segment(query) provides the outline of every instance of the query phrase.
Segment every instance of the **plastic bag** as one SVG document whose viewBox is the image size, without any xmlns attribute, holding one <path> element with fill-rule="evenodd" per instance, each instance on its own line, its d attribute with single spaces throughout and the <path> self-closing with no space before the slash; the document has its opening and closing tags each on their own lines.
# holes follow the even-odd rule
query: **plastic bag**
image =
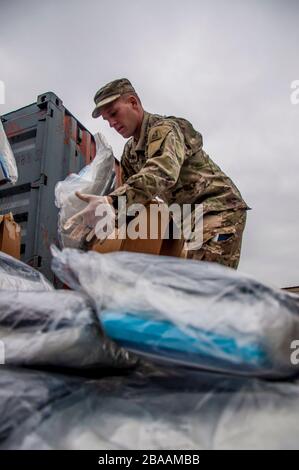
<svg viewBox="0 0 299 470">
<path fill-rule="evenodd" d="M 54 290 L 54 288 L 46 278 L 38 271 L 28 265 L 5 253 L 0 251 L 0 290 L 27 291 L 47 291 Z"/>
<path fill-rule="evenodd" d="M 130 367 L 136 365 L 137 359 L 128 352 L 116 345 L 105 336 L 95 313 L 88 299 L 82 294 L 70 291 L 57 290 L 52 292 L 20 292 L 2 291 L 0 298 L 0 340 L 4 346 L 4 357 L 6 365 L 67 367 L 74 369 L 88 369 Z"/>
<path fill-rule="evenodd" d="M 298 366 L 291 363 L 291 342 L 299 338 L 299 297 L 270 287 L 234 270 L 217 264 L 135 253 L 120 252 L 101 254 L 93 252 L 81 253 L 75 250 L 67 249 L 61 252 L 54 248 L 52 268 L 58 277 L 73 288 L 81 290 L 90 296 L 96 303 L 99 316 L 107 334 L 129 350 L 156 361 L 165 361 L 218 371 L 275 378 L 291 376 L 299 372 Z"/>
<path fill-rule="evenodd" d="M 58 221 L 58 233 L 61 246 L 66 247 L 81 248 L 84 240 L 80 235 L 81 231 L 78 229 L 78 237 L 71 236 L 71 233 L 75 231 L 73 226 L 67 230 L 63 226 L 69 218 L 84 208 L 87 205 L 77 197 L 74 192 L 78 191 L 86 194 L 105 195 L 112 191 L 115 180 L 114 167 L 114 158 L 112 149 L 107 143 L 102 135 L 99 133 L 95 135 L 96 147 L 96 155 L 93 161 L 82 169 L 78 174 L 70 174 L 64 181 L 58 182 L 55 188 L 55 204 L 60 209 Z"/>
<path fill-rule="evenodd" d="M 86 449 L 90 450 L 159 449 L 187 450 L 266 449 L 298 449 L 299 418 L 299 383 L 272 383 L 252 378 L 243 378 L 177 368 L 173 369 L 135 370 L 127 375 L 103 377 L 99 380 L 93 380 L 32 370 L 2 368 L 0 376 L 0 449 L 58 449 L 73 450 Z"/>
<path fill-rule="evenodd" d="M 16 162 L 13 153 L 2 124 L 0 119 L 0 184 L 3 184 L 7 182 L 16 183 L 18 178 L 18 172 Z"/>
</svg>

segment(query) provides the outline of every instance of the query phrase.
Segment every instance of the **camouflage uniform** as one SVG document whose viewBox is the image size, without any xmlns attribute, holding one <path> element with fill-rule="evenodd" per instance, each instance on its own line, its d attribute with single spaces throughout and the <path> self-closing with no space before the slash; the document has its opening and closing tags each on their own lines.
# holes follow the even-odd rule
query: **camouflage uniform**
<svg viewBox="0 0 299 470">
<path fill-rule="evenodd" d="M 245 226 L 247 205 L 242 198 L 240 193 L 234 184 L 209 157 L 202 148 L 202 137 L 189 122 L 184 119 L 171 116 L 167 117 L 145 112 L 138 142 L 132 137 L 125 145 L 121 161 L 121 167 L 122 185 L 109 196 L 126 196 L 128 206 L 134 203 L 146 204 L 156 196 L 161 197 L 168 205 L 175 203 L 180 205 L 187 204 L 203 204 L 203 244 L 199 250 L 188 251 L 188 258 L 217 262 L 237 269 L 240 254 L 242 235 Z M 101 89 L 95 96 L 96 108 L 93 115 L 98 117 L 101 104 L 120 96 L 122 92 L 135 91 L 127 78 L 110 83 Z"/>
<path fill-rule="evenodd" d="M 216 214 L 206 214 L 203 219 L 203 245 L 199 250 L 187 252 L 187 258 L 205 261 L 216 262 L 237 269 L 239 263 L 241 248 L 243 231 L 245 227 L 246 219 L 246 211 L 242 209 L 234 211 L 234 210 L 223 211 Z M 216 240 L 218 233 L 220 239 Z M 221 235 L 225 235 L 223 239 L 221 239 Z"/>
</svg>

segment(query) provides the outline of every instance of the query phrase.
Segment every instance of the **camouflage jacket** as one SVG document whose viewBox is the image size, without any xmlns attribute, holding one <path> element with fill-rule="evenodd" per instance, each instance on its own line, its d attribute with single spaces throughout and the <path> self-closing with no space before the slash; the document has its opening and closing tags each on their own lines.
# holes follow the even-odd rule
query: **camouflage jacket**
<svg viewBox="0 0 299 470">
<path fill-rule="evenodd" d="M 203 213 L 214 211 L 221 211 L 229 209 L 249 209 L 237 188 L 231 180 L 210 158 L 202 148 L 202 137 L 189 122 L 181 118 L 161 116 L 145 112 L 138 142 L 132 138 L 126 143 L 121 160 L 121 177 L 122 185 L 109 195 L 114 196 L 126 195 L 128 205 L 135 203 L 145 204 L 156 196 L 160 197 L 168 204 L 176 203 L 181 204 L 192 203 L 203 204 Z"/>
</svg>

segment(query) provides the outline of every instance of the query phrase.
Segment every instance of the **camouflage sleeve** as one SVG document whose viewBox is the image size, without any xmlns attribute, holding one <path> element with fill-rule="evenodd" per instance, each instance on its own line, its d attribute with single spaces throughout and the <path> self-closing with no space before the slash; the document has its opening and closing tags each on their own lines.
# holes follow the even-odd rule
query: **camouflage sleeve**
<svg viewBox="0 0 299 470">
<path fill-rule="evenodd" d="M 181 167 L 184 161 L 185 151 L 184 137 L 178 126 L 172 125 L 168 124 L 157 125 L 151 128 L 148 137 L 147 145 L 148 147 L 148 158 L 145 164 L 139 172 L 127 179 L 125 184 L 116 189 L 111 195 L 116 196 L 126 196 L 128 206 L 134 203 L 145 204 L 157 195 L 174 186 L 178 179 Z"/>
</svg>

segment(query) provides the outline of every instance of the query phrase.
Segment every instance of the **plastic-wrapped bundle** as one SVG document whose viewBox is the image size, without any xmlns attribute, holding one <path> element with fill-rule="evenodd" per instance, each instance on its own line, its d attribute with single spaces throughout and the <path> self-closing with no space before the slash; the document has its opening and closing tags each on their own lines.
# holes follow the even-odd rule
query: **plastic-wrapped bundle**
<svg viewBox="0 0 299 470">
<path fill-rule="evenodd" d="M 0 298 L 0 339 L 4 348 L 4 361 L 6 365 L 46 366 L 65 367 L 77 369 L 93 369 L 101 367 L 130 367 L 136 364 L 136 358 L 131 356 L 128 352 L 117 346 L 104 335 L 96 315 L 91 306 L 90 301 L 83 295 L 77 292 L 58 290 L 51 292 L 22 292 L 2 291 Z"/>
<path fill-rule="evenodd" d="M 275 383 L 253 378 L 236 377 L 178 368 L 172 368 L 142 371 L 138 369 L 122 376 L 103 377 L 99 380 L 88 380 L 76 377 L 30 370 L 18 370 L 2 367 L 0 378 L 0 449 L 64 449 L 71 450 L 88 449 L 101 450 L 116 449 L 192 449 L 196 450 L 229 449 L 298 449 L 299 418 L 299 383 Z"/>
<path fill-rule="evenodd" d="M 15 159 L 13 153 L 2 124 L 0 119 L 0 185 L 7 182 L 16 183 L 18 177 L 18 173 Z"/>
<path fill-rule="evenodd" d="M 84 208 L 87 205 L 75 195 L 76 190 L 85 194 L 105 195 L 112 191 L 115 179 L 114 166 L 114 158 L 112 149 L 107 143 L 101 133 L 95 134 L 96 148 L 96 155 L 93 161 L 82 169 L 78 174 L 70 174 L 64 181 L 58 182 L 55 188 L 55 204 L 60 209 L 58 225 L 58 232 L 61 245 L 65 247 L 80 248 L 84 240 L 84 237 L 75 237 L 70 234 L 75 231 L 73 226 L 65 230 L 64 226 L 66 221 L 72 216 Z M 78 234 L 82 233 L 78 229 Z"/>
<path fill-rule="evenodd" d="M 54 289 L 48 280 L 38 271 L 26 264 L 5 253 L 0 251 L 0 290 L 27 291 L 48 291 Z"/>
<path fill-rule="evenodd" d="M 62 252 L 53 249 L 54 258 L 52 268 L 61 279 L 75 289 L 81 289 L 95 301 L 104 329 L 109 336 L 128 349 L 156 360 L 170 361 L 207 369 L 275 378 L 291 376 L 298 371 L 298 366 L 291 363 L 291 342 L 299 338 L 299 297 L 270 287 L 236 271 L 217 264 L 175 258 L 124 252 L 101 254 L 93 252 L 81 253 L 75 250 L 67 249 Z"/>
</svg>

